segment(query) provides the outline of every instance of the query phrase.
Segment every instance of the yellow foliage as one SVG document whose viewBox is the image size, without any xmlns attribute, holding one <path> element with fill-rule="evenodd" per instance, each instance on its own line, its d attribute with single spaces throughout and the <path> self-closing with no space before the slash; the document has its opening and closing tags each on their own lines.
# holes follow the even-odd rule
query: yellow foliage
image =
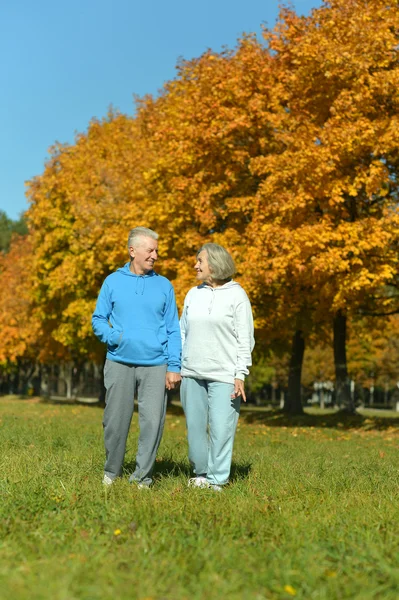
<svg viewBox="0 0 399 600">
<path fill-rule="evenodd" d="M 240 280 L 251 298 L 262 345 L 285 339 L 296 329 L 324 331 L 338 309 L 355 316 L 360 310 L 389 311 L 397 306 L 396 296 L 385 292 L 397 285 L 399 230 L 397 203 L 399 77 L 397 37 L 399 14 L 397 3 L 332 0 L 303 18 L 285 7 L 274 30 L 264 30 L 264 44 L 251 35 L 240 40 L 235 51 L 209 52 L 194 60 L 180 62 L 176 79 L 167 83 L 158 98 L 145 97 L 137 102 L 137 115 L 133 118 L 111 113 L 101 121 L 94 120 L 72 145 L 54 145 L 43 173 L 29 182 L 29 240 L 35 260 L 29 263 L 29 276 L 22 294 L 28 324 L 36 327 L 36 335 L 15 334 L 14 307 L 8 298 L 1 321 L 23 345 L 13 350 L 13 356 L 26 352 L 30 339 L 43 339 L 41 360 L 61 355 L 95 356 L 99 352 L 90 330 L 90 315 L 103 278 L 127 260 L 126 241 L 128 230 L 137 225 L 149 226 L 160 233 L 160 260 L 156 269 L 173 280 L 180 308 L 188 288 L 194 284 L 193 269 L 196 250 L 207 240 L 225 245 L 234 255 Z M 2 285 L 10 275 L 13 266 L 9 262 L 0 274 Z M 1 346 L 0 358 L 7 353 Z"/>
</svg>

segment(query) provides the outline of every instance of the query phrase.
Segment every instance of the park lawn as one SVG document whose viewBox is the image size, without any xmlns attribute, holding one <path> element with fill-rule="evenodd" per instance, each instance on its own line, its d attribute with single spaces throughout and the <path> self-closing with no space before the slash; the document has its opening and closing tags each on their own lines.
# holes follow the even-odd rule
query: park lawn
<svg viewBox="0 0 399 600">
<path fill-rule="evenodd" d="M 353 418 L 316 410 L 304 417 L 289 420 L 279 413 L 247 407 L 242 412 L 237 433 L 231 484 L 220 493 L 186 487 L 189 474 L 184 417 L 177 402 L 169 408 L 163 441 L 158 455 L 155 484 L 151 490 L 140 490 L 128 483 L 127 474 L 132 469 L 137 439 L 137 415 L 133 420 L 126 458 L 126 476 L 108 489 L 102 486 L 103 449 L 102 438 L 102 410 L 95 406 L 44 403 L 36 399 L 26 400 L 5 396 L 0 399 L 0 599 L 96 600 L 143 599 L 165 600 L 262 599 L 372 599 L 397 600 L 399 587 L 399 459 L 398 417 L 363 413 Z"/>
</svg>

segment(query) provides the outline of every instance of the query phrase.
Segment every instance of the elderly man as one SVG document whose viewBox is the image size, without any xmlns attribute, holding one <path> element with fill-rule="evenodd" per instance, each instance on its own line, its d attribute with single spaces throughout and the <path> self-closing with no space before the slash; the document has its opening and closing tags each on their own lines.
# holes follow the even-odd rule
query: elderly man
<svg viewBox="0 0 399 600">
<path fill-rule="evenodd" d="M 139 424 L 140 431 L 135 469 L 129 480 L 141 487 L 149 487 L 152 482 L 152 472 L 163 431 L 166 409 L 166 390 L 173 390 L 180 382 L 181 337 L 174 291 L 170 281 L 155 273 L 153 268 L 158 256 L 158 234 L 148 228 L 137 227 L 129 232 L 128 240 L 129 262 L 106 278 L 101 288 L 92 318 L 93 331 L 100 340 L 108 345 L 104 372 L 104 382 L 106 390 L 106 404 L 103 421 L 106 456 L 103 483 L 109 485 L 121 474 L 127 439 L 134 407 L 134 397 L 137 388 Z"/>
</svg>

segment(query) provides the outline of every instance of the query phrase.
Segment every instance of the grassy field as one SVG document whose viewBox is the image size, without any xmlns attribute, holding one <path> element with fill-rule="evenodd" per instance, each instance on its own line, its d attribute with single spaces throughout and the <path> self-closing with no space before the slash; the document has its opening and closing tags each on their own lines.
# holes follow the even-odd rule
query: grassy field
<svg viewBox="0 0 399 600">
<path fill-rule="evenodd" d="M 220 494 L 207 490 L 187 488 L 188 466 L 184 418 L 179 405 L 170 406 L 163 440 L 158 456 L 155 486 L 150 490 L 140 490 L 128 484 L 127 476 L 106 490 L 101 484 L 103 463 L 102 410 L 94 406 L 57 404 L 6 397 L 0 398 L 0 599 L 103 600 L 135 599 L 144 600 L 285 599 L 289 598 L 326 600 L 359 599 L 397 600 L 399 596 L 399 453 L 398 416 L 367 413 L 348 419 L 336 414 L 316 410 L 304 417 L 288 420 L 279 413 L 246 407 L 241 414 L 236 441 L 231 484 Z M 126 459 L 126 475 L 132 469 L 137 439 L 137 415 L 133 421 Z"/>
</svg>

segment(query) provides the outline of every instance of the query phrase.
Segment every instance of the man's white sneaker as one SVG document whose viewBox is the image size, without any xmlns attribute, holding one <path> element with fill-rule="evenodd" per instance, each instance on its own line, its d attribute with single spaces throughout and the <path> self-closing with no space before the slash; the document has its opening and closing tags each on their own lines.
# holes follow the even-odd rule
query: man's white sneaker
<svg viewBox="0 0 399 600">
<path fill-rule="evenodd" d="M 105 473 L 102 481 L 103 485 L 109 486 L 113 484 L 113 479 L 112 479 L 108 476 Z"/>
<path fill-rule="evenodd" d="M 208 488 L 211 486 L 204 476 L 197 476 L 199 477 L 190 478 L 188 482 L 188 487 Z"/>
<path fill-rule="evenodd" d="M 132 485 L 134 485 L 138 488 L 136 489 L 143 489 L 147 490 L 151 489 L 151 484 L 145 483 L 146 482 L 141 482 L 137 480 L 131 476 L 129 479 L 129 483 Z"/>
</svg>

